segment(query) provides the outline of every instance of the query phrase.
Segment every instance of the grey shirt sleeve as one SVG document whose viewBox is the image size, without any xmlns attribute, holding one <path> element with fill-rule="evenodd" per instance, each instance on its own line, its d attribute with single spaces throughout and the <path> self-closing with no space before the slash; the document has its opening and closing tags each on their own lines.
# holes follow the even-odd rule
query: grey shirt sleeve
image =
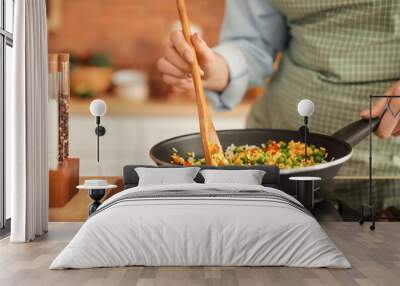
<svg viewBox="0 0 400 286">
<path fill-rule="evenodd" d="M 221 44 L 213 50 L 224 57 L 228 65 L 230 73 L 230 80 L 228 85 L 222 93 L 207 91 L 208 97 L 216 109 L 222 111 L 231 109 L 240 103 L 247 89 L 252 86 L 262 86 L 265 78 L 273 74 L 273 62 L 277 52 L 285 49 L 288 36 L 286 21 L 284 17 L 270 4 L 269 0 L 227 0 L 225 16 L 221 34 Z"/>
</svg>

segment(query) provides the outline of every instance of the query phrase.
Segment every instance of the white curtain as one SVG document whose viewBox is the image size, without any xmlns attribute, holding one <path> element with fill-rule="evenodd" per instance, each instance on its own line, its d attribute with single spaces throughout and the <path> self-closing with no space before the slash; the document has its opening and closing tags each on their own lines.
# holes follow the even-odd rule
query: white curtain
<svg viewBox="0 0 400 286">
<path fill-rule="evenodd" d="M 46 9 L 44 0 L 17 0 L 15 4 L 15 22 L 14 53 L 15 63 L 13 76 L 14 92 L 11 97 L 6 99 L 8 108 L 6 112 L 6 147 L 7 185 L 11 190 L 11 233 L 10 242 L 28 242 L 48 231 L 48 200 L 47 119 L 48 85 L 47 42 Z"/>
</svg>

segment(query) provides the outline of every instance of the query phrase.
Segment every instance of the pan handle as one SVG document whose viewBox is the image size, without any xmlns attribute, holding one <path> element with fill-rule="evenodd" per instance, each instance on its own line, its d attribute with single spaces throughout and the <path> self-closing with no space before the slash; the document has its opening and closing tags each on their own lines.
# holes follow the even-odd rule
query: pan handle
<svg viewBox="0 0 400 286">
<path fill-rule="evenodd" d="M 332 136 L 332 137 L 345 141 L 353 147 L 355 146 L 369 135 L 370 130 L 369 123 L 369 119 L 363 119 L 356 121 L 336 132 Z M 381 121 L 387 110 L 386 107 L 380 116 L 372 119 L 371 122 L 371 127 L 373 132 L 377 130 Z"/>
</svg>

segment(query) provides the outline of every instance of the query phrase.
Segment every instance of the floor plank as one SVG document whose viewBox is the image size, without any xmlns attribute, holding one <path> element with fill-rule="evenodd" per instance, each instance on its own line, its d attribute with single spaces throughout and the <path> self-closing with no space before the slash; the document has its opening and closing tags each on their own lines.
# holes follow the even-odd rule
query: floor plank
<svg viewBox="0 0 400 286">
<path fill-rule="evenodd" d="M 368 224 L 360 227 L 357 223 L 335 222 L 321 224 L 331 238 L 345 254 L 352 264 L 353 268 L 348 270 L 336 269 L 314 269 L 279 267 L 134 267 L 99 269 L 73 270 L 49 271 L 48 267 L 57 254 L 63 249 L 82 225 L 81 223 L 50 223 L 49 233 L 29 244 L 10 244 L 7 238 L 0 241 L 0 286 L 11 286 L 82 285 L 86 286 L 95 285 L 125 285 L 148 286 L 218 286 L 222 285 L 233 286 L 298 285 L 310 286 L 329 285 L 363 286 L 398 285 L 398 273 L 400 273 L 400 223 L 394 222 L 386 222 L 378 223 L 376 231 L 372 232 L 368 230 Z"/>
</svg>

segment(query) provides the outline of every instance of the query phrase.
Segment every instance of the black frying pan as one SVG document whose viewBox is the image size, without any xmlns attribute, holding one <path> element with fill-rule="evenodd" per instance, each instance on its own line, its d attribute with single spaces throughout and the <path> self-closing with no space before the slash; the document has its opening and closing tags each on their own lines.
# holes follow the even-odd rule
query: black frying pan
<svg viewBox="0 0 400 286">
<path fill-rule="evenodd" d="M 343 164 L 351 158 L 352 154 L 352 147 L 368 136 L 370 131 L 369 120 L 359 120 L 349 125 L 338 131 L 331 136 L 313 133 L 310 134 L 308 142 L 317 146 L 326 148 L 329 156 L 328 162 L 309 167 L 286 169 L 281 170 L 281 188 L 289 193 L 294 193 L 294 186 L 289 180 L 289 176 L 314 176 L 321 177 L 323 181 L 323 185 L 328 186 Z M 231 144 L 240 145 L 259 145 L 264 144 L 269 140 L 283 141 L 287 142 L 291 140 L 298 141 L 303 141 L 302 137 L 298 131 L 271 129 L 240 129 L 238 130 L 225 130 L 217 132 L 224 149 Z M 182 154 L 189 152 L 195 152 L 197 157 L 203 157 L 203 151 L 199 132 L 169 139 L 161 142 L 152 147 L 150 151 L 150 156 L 157 165 L 171 165 L 170 158 L 174 147 Z M 371 126 L 374 131 L 377 128 L 381 119 L 379 118 L 372 120 Z"/>
</svg>

